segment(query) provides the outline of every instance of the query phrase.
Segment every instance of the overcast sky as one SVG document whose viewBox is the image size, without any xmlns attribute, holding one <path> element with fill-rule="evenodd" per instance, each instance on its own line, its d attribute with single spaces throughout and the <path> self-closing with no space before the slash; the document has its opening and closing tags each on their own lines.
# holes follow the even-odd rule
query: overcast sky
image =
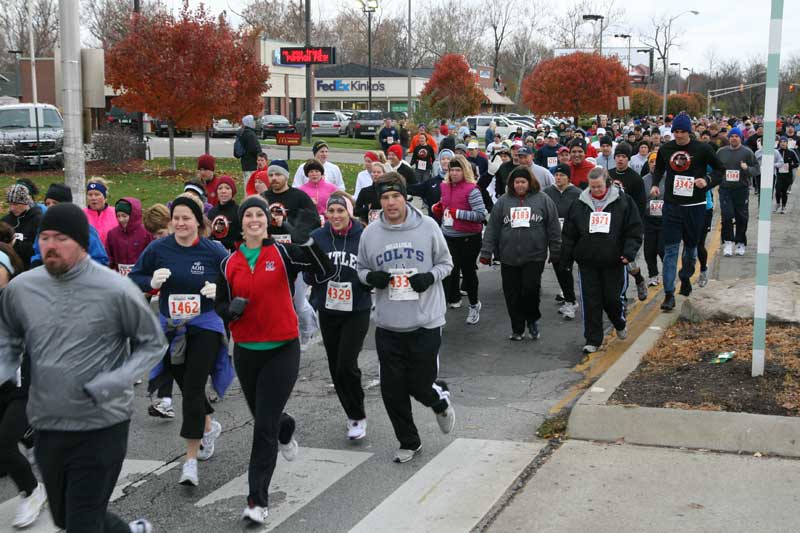
<svg viewBox="0 0 800 533">
<path fill-rule="evenodd" d="M 614 33 L 629 33 L 634 35 L 632 46 L 637 47 L 636 36 L 650 31 L 652 15 L 667 14 L 672 16 L 691 9 L 700 10 L 700 15 L 684 14 L 673 25 L 673 32 L 681 35 L 678 46 L 670 49 L 670 62 L 680 62 L 682 66 L 702 70 L 708 69 L 707 51 L 713 47 L 721 59 L 739 58 L 744 59 L 754 56 L 766 56 L 767 51 L 770 13 L 770 2 L 766 0 L 723 0 L 719 1 L 673 0 L 669 2 L 649 0 L 618 0 L 616 4 L 625 6 L 627 20 L 623 24 L 607 21 L 611 26 L 604 34 L 604 46 L 627 46 L 627 40 L 613 38 Z M 800 55 L 800 40 L 794 30 L 800 28 L 800 9 L 796 9 L 798 0 L 789 0 L 785 2 L 782 42 L 782 59 L 795 55 Z M 358 0 L 312 0 L 312 13 L 314 17 L 333 17 L 338 6 L 359 5 Z M 226 10 L 231 21 L 236 25 L 240 20 L 232 13 L 240 11 L 245 3 L 241 0 L 204 0 L 204 4 L 215 14 Z M 407 9 L 407 0 L 381 0 L 381 4 L 388 9 L 400 11 Z M 545 0 L 551 3 L 550 9 L 557 9 L 569 4 L 571 0 Z M 164 0 L 166 4 L 176 9 L 180 8 L 182 0 Z M 412 9 L 426 5 L 426 0 L 412 0 Z M 199 4 L 201 0 L 190 0 L 191 7 Z M 489 1 L 484 5 L 485 9 L 493 2 Z M 645 62 L 645 56 L 639 56 Z"/>
</svg>

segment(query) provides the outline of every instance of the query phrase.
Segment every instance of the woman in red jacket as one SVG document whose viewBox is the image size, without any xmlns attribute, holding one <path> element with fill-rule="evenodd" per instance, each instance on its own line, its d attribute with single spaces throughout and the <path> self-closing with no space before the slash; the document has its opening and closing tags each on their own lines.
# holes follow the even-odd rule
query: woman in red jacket
<svg viewBox="0 0 800 533">
<path fill-rule="evenodd" d="M 241 204 L 239 214 L 244 240 L 239 249 L 223 261 L 221 274 L 217 283 L 216 310 L 229 324 L 234 343 L 234 365 L 248 406 L 255 419 L 249 471 L 249 497 L 241 519 L 260 524 L 265 522 L 268 515 L 268 489 L 275 466 L 279 447 L 286 460 L 293 460 L 297 453 L 297 442 L 292 438 L 295 424 L 294 419 L 283 412 L 298 375 L 300 352 L 298 337 L 298 319 L 293 306 L 293 289 L 296 276 L 302 271 L 313 273 L 319 280 L 331 278 L 336 273 L 330 260 L 311 239 L 301 245 L 276 243 L 267 233 L 270 220 L 269 207 L 261 196 L 250 196 Z"/>
</svg>

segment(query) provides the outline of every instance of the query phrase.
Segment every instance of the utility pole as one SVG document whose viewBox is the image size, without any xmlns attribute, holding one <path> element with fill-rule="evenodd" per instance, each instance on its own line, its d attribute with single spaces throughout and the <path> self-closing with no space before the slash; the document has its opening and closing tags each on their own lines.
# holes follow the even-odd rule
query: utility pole
<svg viewBox="0 0 800 533">
<path fill-rule="evenodd" d="M 411 54 L 411 35 L 412 27 L 411 22 L 412 4 L 412 0 L 408 0 L 408 24 L 407 47 L 407 53 L 406 57 L 407 65 L 407 91 L 408 95 L 407 108 L 407 114 L 410 121 L 412 114 L 412 73 L 410 56 Z"/>
<path fill-rule="evenodd" d="M 599 54 L 602 58 L 602 38 L 604 27 L 604 16 L 595 14 L 590 14 L 586 15 L 583 15 L 582 18 L 585 21 L 600 21 L 599 46 Z"/>
<path fill-rule="evenodd" d="M 63 146 L 64 160 L 65 182 L 71 189 L 75 203 L 81 207 L 85 207 L 85 165 L 82 129 L 82 110 L 83 104 L 81 78 L 80 21 L 80 0 L 59 0 L 60 22 L 61 67 L 63 80 L 64 138 Z"/>
<path fill-rule="evenodd" d="M 690 13 L 694 15 L 699 15 L 699 11 L 693 10 L 689 10 L 680 13 L 669 19 L 664 28 L 664 53 L 663 57 L 664 75 L 662 113 L 662 118 L 666 121 L 667 111 L 669 67 L 669 53 L 671 34 L 671 24 L 677 19 L 685 14 Z"/>
<path fill-rule="evenodd" d="M 627 39 L 628 43 L 628 55 L 627 66 L 629 75 L 630 75 L 631 63 L 631 37 L 633 37 L 629 34 L 615 34 L 614 37 L 616 38 L 620 38 Z"/>
<path fill-rule="evenodd" d="M 40 127 L 38 101 L 38 91 L 36 73 L 36 66 L 35 59 L 36 55 L 33 31 L 33 0 L 29 0 L 27 4 L 28 10 L 28 17 L 27 22 L 29 37 L 31 75 L 32 93 L 32 99 L 34 106 L 34 117 L 36 136 L 38 170 L 42 170 L 42 165 L 40 147 Z"/>
<path fill-rule="evenodd" d="M 680 93 L 681 83 L 681 63 L 677 62 L 673 62 L 668 65 L 671 66 L 677 66 L 678 77 L 677 84 L 677 92 Z"/>
<path fill-rule="evenodd" d="M 312 135 L 313 123 L 312 118 L 313 114 L 312 107 L 312 64 L 306 64 L 305 68 L 306 80 L 306 139 L 309 145 L 312 141 Z M 305 0 L 305 10 L 304 14 L 305 20 L 305 44 L 306 48 L 311 48 L 311 19 L 310 15 L 311 5 L 311 0 Z"/>
<path fill-rule="evenodd" d="M 687 82 L 686 93 L 690 93 L 691 82 L 691 78 L 693 75 L 693 68 L 689 69 L 691 68 L 684 67 L 682 71 L 688 71 L 690 72 L 688 76 L 687 77 Z"/>
</svg>

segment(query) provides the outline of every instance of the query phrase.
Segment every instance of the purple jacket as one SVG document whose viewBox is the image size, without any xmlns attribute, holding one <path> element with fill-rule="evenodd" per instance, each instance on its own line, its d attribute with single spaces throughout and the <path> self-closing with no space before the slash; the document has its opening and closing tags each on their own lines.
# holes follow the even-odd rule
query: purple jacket
<svg viewBox="0 0 800 533">
<path fill-rule="evenodd" d="M 132 206 L 129 222 L 125 228 L 118 225 L 109 231 L 106 244 L 109 260 L 109 267 L 126 275 L 137 261 L 142 252 L 153 239 L 152 235 L 145 229 L 142 223 L 142 210 L 141 203 L 138 199 L 130 197 L 121 198 Z"/>
</svg>

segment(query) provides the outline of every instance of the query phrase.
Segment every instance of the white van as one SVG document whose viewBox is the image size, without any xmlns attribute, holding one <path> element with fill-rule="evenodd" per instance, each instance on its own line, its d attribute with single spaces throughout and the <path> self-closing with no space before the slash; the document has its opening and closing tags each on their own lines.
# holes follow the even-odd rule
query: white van
<svg viewBox="0 0 800 533">
<path fill-rule="evenodd" d="M 490 115 L 480 115 L 474 116 L 466 117 L 470 130 L 475 133 L 480 140 L 484 139 L 486 132 L 493 120 L 497 127 L 495 131 L 504 137 L 508 137 L 512 133 L 516 131 L 518 125 L 505 117 Z"/>
</svg>

